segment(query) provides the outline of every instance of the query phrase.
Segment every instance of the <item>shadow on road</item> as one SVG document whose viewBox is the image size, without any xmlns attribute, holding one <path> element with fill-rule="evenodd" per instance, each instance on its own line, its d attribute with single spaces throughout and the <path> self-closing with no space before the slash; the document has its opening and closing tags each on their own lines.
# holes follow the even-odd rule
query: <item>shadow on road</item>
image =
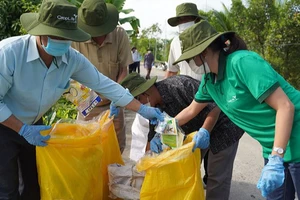
<svg viewBox="0 0 300 200">
<path fill-rule="evenodd" d="M 256 188 L 256 185 L 244 182 L 234 181 L 232 181 L 231 185 L 230 200 L 263 200 L 264 198 L 258 193 L 258 189 L 254 189 Z"/>
</svg>

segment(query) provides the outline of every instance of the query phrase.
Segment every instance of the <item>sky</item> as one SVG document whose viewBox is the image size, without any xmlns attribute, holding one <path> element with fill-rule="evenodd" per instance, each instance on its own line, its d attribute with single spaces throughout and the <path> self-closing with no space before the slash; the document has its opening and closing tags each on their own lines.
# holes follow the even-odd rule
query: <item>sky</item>
<svg viewBox="0 0 300 200">
<path fill-rule="evenodd" d="M 222 3 L 229 8 L 231 7 L 231 0 L 186 0 L 188 1 L 180 0 L 126 0 L 125 4 L 123 8 L 126 9 L 132 9 L 135 11 L 127 15 L 120 14 L 120 18 L 127 16 L 135 16 L 140 20 L 141 30 L 149 27 L 158 22 L 160 28 L 163 32 L 160 38 L 172 39 L 176 35 L 178 31 L 178 27 L 172 27 L 167 23 L 167 19 L 171 17 L 176 17 L 176 6 L 182 3 L 187 2 L 196 3 L 198 10 L 202 10 L 207 11 L 214 9 L 220 11 L 223 9 Z M 131 29 L 130 24 L 123 24 L 122 26 L 126 29 Z"/>
</svg>

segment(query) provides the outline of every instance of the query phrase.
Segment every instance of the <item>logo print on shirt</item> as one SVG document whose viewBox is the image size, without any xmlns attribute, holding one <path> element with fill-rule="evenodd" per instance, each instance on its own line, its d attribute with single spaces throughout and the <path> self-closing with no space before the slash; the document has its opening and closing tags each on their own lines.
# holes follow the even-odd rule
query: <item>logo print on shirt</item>
<svg viewBox="0 0 300 200">
<path fill-rule="evenodd" d="M 233 97 L 229 100 L 227 101 L 230 103 L 237 101 L 238 99 L 235 94 L 234 96 L 231 96 Z"/>
</svg>

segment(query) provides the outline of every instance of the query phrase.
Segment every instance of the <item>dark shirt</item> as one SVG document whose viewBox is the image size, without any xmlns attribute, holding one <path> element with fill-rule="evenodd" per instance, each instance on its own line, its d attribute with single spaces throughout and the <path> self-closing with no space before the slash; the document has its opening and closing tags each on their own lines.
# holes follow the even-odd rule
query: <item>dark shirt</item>
<svg viewBox="0 0 300 200">
<path fill-rule="evenodd" d="M 154 63 L 154 55 L 150 52 L 151 53 L 147 53 L 144 57 L 144 63 L 145 67 L 151 68 L 152 66 L 153 61 Z"/>
<path fill-rule="evenodd" d="M 169 116 L 174 117 L 190 104 L 192 102 L 197 91 L 200 83 L 200 81 L 194 79 L 188 76 L 180 75 L 176 76 L 173 76 L 158 82 L 155 84 L 162 98 L 163 104 L 162 106 L 156 106 L 169 115 Z M 231 122 L 223 112 L 221 112 L 218 120 L 211 133 L 210 145 L 210 149 L 214 155 L 230 146 L 236 142 L 240 139 L 244 132 L 244 131 Z M 186 134 L 199 130 L 202 126 L 205 120 L 207 115 L 212 109 L 216 107 L 216 103 L 209 103 L 197 116 L 181 127 Z M 149 142 L 153 137 L 155 135 L 154 126 L 150 124 L 150 128 L 148 138 Z"/>
</svg>

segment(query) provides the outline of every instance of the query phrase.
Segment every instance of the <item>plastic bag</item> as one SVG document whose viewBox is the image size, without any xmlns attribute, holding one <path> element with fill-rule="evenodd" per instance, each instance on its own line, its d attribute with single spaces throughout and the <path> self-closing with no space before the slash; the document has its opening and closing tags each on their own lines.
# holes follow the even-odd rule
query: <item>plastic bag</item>
<svg viewBox="0 0 300 200">
<path fill-rule="evenodd" d="M 169 116 L 167 113 L 163 112 L 164 117 L 164 121 L 159 121 L 155 129 L 155 132 L 160 134 L 160 136 L 162 144 L 163 144 L 173 149 L 180 147 L 183 145 L 183 141 L 185 137 L 184 131 L 182 130 L 176 121 L 176 119 Z"/>
<path fill-rule="evenodd" d="M 84 117 L 88 116 L 91 111 L 101 100 L 101 98 L 92 90 L 76 81 L 72 80 L 71 81 L 70 86 L 67 91 L 67 92 L 64 93 L 65 98 L 74 104 L 81 115 Z"/>
<path fill-rule="evenodd" d="M 37 166 L 39 178 L 39 182 L 42 200 L 57 199 L 65 200 L 102 199 L 104 200 L 109 199 L 107 164 L 116 163 L 123 164 L 123 162 L 116 137 L 112 120 L 108 118 L 109 110 L 97 121 L 91 121 L 87 122 L 77 121 L 70 121 L 67 123 L 62 122 L 55 124 L 51 130 L 43 131 L 42 135 L 50 134 L 51 136 L 46 147 L 36 147 Z"/>
<path fill-rule="evenodd" d="M 125 166 L 117 164 L 112 164 L 108 166 L 109 182 L 109 188 L 111 193 L 110 196 L 114 199 L 118 197 L 119 198 L 134 200 L 138 200 L 140 195 L 140 192 L 144 178 L 145 174 L 144 172 L 138 172 L 135 167 L 135 163 L 131 162 L 126 162 Z"/>
<path fill-rule="evenodd" d="M 150 120 L 146 119 L 137 113 L 135 118 L 133 122 L 131 127 L 132 137 L 131 143 L 130 154 L 129 158 L 134 161 L 136 162 L 137 161 L 142 157 L 144 156 L 147 143 L 148 139 L 149 125 L 149 121 Z"/>
<path fill-rule="evenodd" d="M 145 156 L 136 165 L 138 171 L 147 171 L 145 176 L 140 195 L 140 200 L 159 200 L 163 199 L 182 200 L 190 200 L 195 199 L 200 200 L 204 200 L 204 193 L 201 176 L 200 165 L 200 150 L 196 149 L 194 153 L 192 153 L 194 142 L 192 142 L 192 138 L 195 133 L 196 132 L 189 134 L 181 147 L 164 152 L 156 156 Z"/>
</svg>

